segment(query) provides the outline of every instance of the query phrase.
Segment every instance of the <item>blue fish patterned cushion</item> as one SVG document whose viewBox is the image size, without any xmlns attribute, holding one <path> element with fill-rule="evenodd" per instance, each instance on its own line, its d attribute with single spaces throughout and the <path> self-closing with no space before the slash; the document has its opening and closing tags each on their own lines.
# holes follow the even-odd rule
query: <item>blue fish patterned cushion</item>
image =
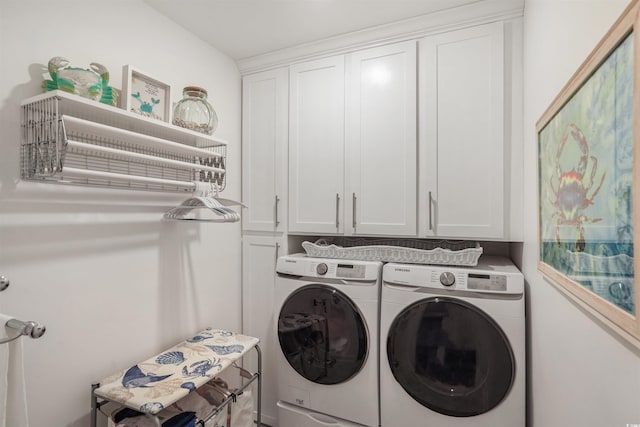
<svg viewBox="0 0 640 427">
<path fill-rule="evenodd" d="M 101 386 L 94 391 L 97 396 L 119 403 L 129 408 L 148 414 L 154 415 L 182 398 L 207 382 L 245 354 L 260 341 L 256 338 L 221 330 L 211 330 L 202 331 L 162 353 L 137 364 L 101 381 Z"/>
<path fill-rule="evenodd" d="M 244 349 L 245 348 L 241 345 L 231 345 L 227 346 L 211 345 L 207 345 L 208 349 L 209 348 L 214 352 L 220 355 L 226 355 L 236 353 L 242 353 Z"/>
</svg>

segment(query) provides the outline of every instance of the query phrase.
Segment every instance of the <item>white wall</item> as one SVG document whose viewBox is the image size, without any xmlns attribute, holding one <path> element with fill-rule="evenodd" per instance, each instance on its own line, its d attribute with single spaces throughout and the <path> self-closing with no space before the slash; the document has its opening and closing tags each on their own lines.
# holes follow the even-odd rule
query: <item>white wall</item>
<svg viewBox="0 0 640 427">
<path fill-rule="evenodd" d="M 622 427 L 632 423 L 640 423 L 640 351 L 633 349 L 618 339 L 610 331 L 572 303 L 542 278 L 536 269 L 537 255 L 536 232 L 537 157 L 535 123 L 550 103 L 628 4 L 628 0 L 525 0 L 525 95 L 525 152 L 525 240 L 523 254 L 523 270 L 529 286 L 530 352 L 530 427 Z"/>
<path fill-rule="evenodd" d="M 209 89 L 209 98 L 221 119 L 216 135 L 229 141 L 227 188 L 222 195 L 240 200 L 240 75 L 234 62 L 140 1 L 63 0 L 52 2 L 28 0 L 1 0 L 0 11 L 0 274 L 11 278 L 11 287 L 0 295 L 0 311 L 24 320 L 36 320 L 47 325 L 47 333 L 39 340 L 24 339 L 30 426 L 88 426 L 90 384 L 159 352 L 209 325 L 240 331 L 240 224 L 161 222 L 162 213 L 186 197 L 168 194 L 109 190 L 19 181 L 19 151 L 20 139 L 19 104 L 23 99 L 40 93 L 41 76 L 51 56 L 65 56 L 76 66 L 88 67 L 90 62 L 100 62 L 110 69 L 113 87 L 121 88 L 121 67 L 128 63 L 173 86 L 173 101 L 180 100 L 182 87 L 195 84 Z"/>
</svg>

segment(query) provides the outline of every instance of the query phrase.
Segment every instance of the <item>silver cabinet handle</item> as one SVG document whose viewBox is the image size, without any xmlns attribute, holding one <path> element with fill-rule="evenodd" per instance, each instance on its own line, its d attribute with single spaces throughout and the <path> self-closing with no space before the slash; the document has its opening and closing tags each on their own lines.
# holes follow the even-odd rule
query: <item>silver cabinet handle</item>
<svg viewBox="0 0 640 427">
<path fill-rule="evenodd" d="M 336 193 L 336 213 L 335 220 L 336 228 L 339 228 L 340 223 L 339 220 L 339 213 L 340 197 L 339 193 Z"/>
<path fill-rule="evenodd" d="M 275 245 L 275 258 L 276 264 L 279 257 L 279 254 L 280 244 L 276 242 Z"/>
<path fill-rule="evenodd" d="M 278 218 L 278 208 L 280 200 L 280 199 L 278 195 L 275 195 L 275 226 L 277 227 L 280 223 L 279 219 Z"/>
<path fill-rule="evenodd" d="M 352 195 L 352 225 L 355 230 L 356 227 L 356 206 L 357 198 L 354 192 Z"/>
<path fill-rule="evenodd" d="M 0 276 L 0 292 L 5 290 L 9 287 L 10 283 L 9 279 L 8 278 L 4 276 Z"/>
<path fill-rule="evenodd" d="M 428 208 L 429 216 L 429 230 L 432 231 L 433 231 L 432 211 L 432 202 L 433 200 L 431 191 L 429 191 L 428 194 L 428 204 L 429 210 Z"/>
</svg>

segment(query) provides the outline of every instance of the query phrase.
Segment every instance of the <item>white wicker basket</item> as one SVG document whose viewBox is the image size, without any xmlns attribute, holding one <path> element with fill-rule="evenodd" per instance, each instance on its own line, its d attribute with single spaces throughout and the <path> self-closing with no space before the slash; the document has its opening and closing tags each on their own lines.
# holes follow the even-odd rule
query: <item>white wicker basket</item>
<svg viewBox="0 0 640 427">
<path fill-rule="evenodd" d="M 468 266 L 476 266 L 483 250 L 478 243 L 471 247 L 464 247 L 460 249 L 451 249 L 444 247 L 449 242 L 445 241 L 436 242 L 437 246 L 430 249 L 420 249 L 413 247 L 396 246 L 380 244 L 346 247 L 337 246 L 333 244 L 327 245 L 305 241 L 301 245 L 309 256 L 315 257 L 339 259 L 365 260 L 417 264 L 426 264 Z M 450 246 L 462 247 L 460 243 L 454 243 Z"/>
</svg>

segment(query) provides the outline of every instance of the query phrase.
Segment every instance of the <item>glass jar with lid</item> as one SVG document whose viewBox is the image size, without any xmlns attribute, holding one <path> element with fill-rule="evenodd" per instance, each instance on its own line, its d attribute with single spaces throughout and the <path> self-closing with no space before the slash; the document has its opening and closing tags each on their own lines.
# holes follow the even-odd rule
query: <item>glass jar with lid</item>
<svg viewBox="0 0 640 427">
<path fill-rule="evenodd" d="M 216 112 L 207 100 L 208 93 L 204 88 L 193 86 L 188 86 L 183 89 L 183 98 L 175 105 L 173 115 L 172 124 L 185 128 L 210 135 L 214 132 L 218 124 L 218 118 Z"/>
</svg>

